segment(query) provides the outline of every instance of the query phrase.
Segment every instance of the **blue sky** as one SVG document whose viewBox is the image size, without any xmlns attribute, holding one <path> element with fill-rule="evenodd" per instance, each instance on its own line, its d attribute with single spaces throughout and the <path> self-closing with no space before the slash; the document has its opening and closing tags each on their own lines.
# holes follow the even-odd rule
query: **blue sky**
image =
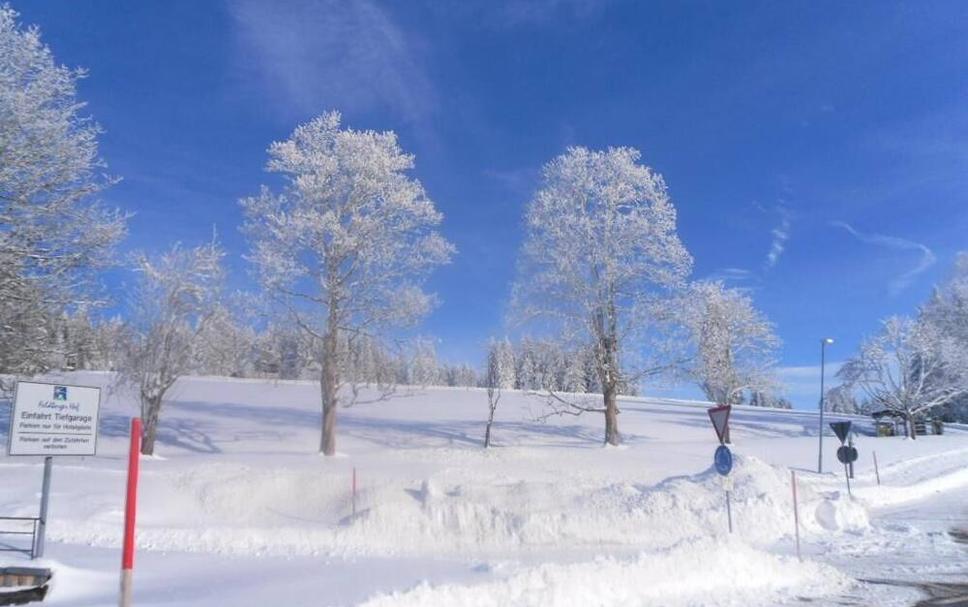
<svg viewBox="0 0 968 607">
<path fill-rule="evenodd" d="M 209 238 L 214 224 L 230 252 L 235 285 L 248 287 L 237 200 L 273 180 L 263 172 L 267 144 L 286 137 L 296 125 L 328 109 L 340 109 L 348 126 L 398 131 L 403 147 L 416 155 L 416 174 L 446 217 L 442 230 L 460 249 L 454 263 L 438 272 L 430 283 L 443 302 L 421 329 L 440 338 L 439 351 L 446 359 L 478 362 L 488 336 L 505 334 L 504 309 L 521 235 L 521 217 L 542 165 L 569 145 L 638 147 L 645 161 L 664 175 L 679 211 L 680 236 L 695 258 L 694 278 L 717 276 L 749 290 L 783 337 L 782 373 L 798 406 L 816 404 L 819 338 L 834 336 L 829 358 L 840 361 L 888 314 L 911 313 L 949 269 L 955 252 L 968 246 L 968 2 L 654 2 L 593 0 L 521 0 L 514 2 L 237 1 L 77 2 L 12 2 L 26 24 L 37 24 L 60 62 L 90 71 L 79 92 L 104 131 L 100 148 L 111 173 L 124 178 L 105 199 L 134 213 L 125 249 L 162 250 L 175 240 L 191 244 Z"/>
</svg>

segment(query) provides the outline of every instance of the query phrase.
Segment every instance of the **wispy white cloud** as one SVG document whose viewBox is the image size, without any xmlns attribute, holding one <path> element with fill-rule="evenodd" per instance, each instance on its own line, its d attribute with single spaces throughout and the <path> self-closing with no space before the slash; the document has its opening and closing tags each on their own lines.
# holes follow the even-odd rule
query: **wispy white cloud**
<svg viewBox="0 0 968 607">
<path fill-rule="evenodd" d="M 540 170 L 535 167 L 522 167 L 524 168 L 500 169 L 485 169 L 481 172 L 484 176 L 498 183 L 504 188 L 517 194 L 525 196 L 530 195 L 540 180 Z"/>
<path fill-rule="evenodd" d="M 734 268 L 723 268 L 714 272 L 707 277 L 708 280 L 737 281 L 746 281 L 755 277 L 750 270 L 742 268 Z"/>
<path fill-rule="evenodd" d="M 252 0 L 239 0 L 229 4 L 240 43 L 239 63 L 242 69 L 257 71 L 274 98 L 288 109 L 306 113 L 316 113 L 335 108 L 385 108 L 395 112 L 405 120 L 416 121 L 426 116 L 436 103 L 434 89 L 419 56 L 420 43 L 398 26 L 387 11 L 369 0 L 303 0 L 281 3 Z"/>
<path fill-rule="evenodd" d="M 716 270 L 707 275 L 703 280 L 714 281 L 720 281 L 734 288 L 746 291 L 752 291 L 757 288 L 761 278 L 755 273 L 749 269 L 733 267 L 728 267 Z"/>
<path fill-rule="evenodd" d="M 743 292 L 752 293 L 759 289 L 760 277 L 750 270 L 744 268 L 730 267 L 719 269 L 707 275 L 703 280 L 712 281 L 718 281 L 733 289 Z"/>
<path fill-rule="evenodd" d="M 860 232 L 846 222 L 837 220 L 830 222 L 832 226 L 842 228 L 860 241 L 869 244 L 895 250 L 908 251 L 917 251 L 920 255 L 919 260 L 916 266 L 909 270 L 900 274 L 891 280 L 889 284 L 889 290 L 892 295 L 898 294 L 910 285 L 916 277 L 932 266 L 937 260 L 936 256 L 930 248 L 923 244 L 898 237 L 874 233 L 868 233 Z"/>
<path fill-rule="evenodd" d="M 583 23 L 600 15 L 612 0 L 504 0 L 500 2 L 478 2 L 474 1 L 452 2 L 435 2 L 430 5 L 436 12 L 471 20 L 485 27 L 497 29 L 510 29 L 522 27 L 545 27 L 553 24 L 572 23 Z"/>
<path fill-rule="evenodd" d="M 772 238 L 770 248 L 767 254 L 765 265 L 767 270 L 771 269 L 776 266 L 780 258 L 785 251 L 787 241 L 789 240 L 791 232 L 791 223 L 790 214 L 785 207 L 776 207 L 780 215 L 780 222 L 771 231 Z"/>
</svg>

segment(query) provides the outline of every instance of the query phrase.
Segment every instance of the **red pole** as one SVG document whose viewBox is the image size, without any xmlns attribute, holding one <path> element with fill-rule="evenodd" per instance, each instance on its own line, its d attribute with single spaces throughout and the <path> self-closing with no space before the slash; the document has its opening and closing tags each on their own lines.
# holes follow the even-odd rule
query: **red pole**
<svg viewBox="0 0 968 607">
<path fill-rule="evenodd" d="M 120 607 L 130 607 L 132 597 L 132 574 L 134 562 L 136 510 L 142 428 L 142 424 L 140 418 L 131 418 L 130 448 L 128 462 L 128 470 L 125 513 L 123 551 L 122 562 Z"/>
</svg>

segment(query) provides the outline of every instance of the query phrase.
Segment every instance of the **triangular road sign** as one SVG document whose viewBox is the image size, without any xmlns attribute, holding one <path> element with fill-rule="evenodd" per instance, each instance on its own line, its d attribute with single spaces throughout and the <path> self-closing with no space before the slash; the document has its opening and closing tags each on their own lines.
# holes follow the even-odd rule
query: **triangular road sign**
<svg viewBox="0 0 968 607">
<path fill-rule="evenodd" d="M 706 409 L 719 439 L 720 443 L 724 443 L 728 425 L 728 421 L 731 409 L 731 405 L 726 405 Z"/>
<path fill-rule="evenodd" d="M 851 421 L 840 421 L 838 422 L 831 422 L 830 425 L 831 428 L 842 443 L 846 442 L 846 439 L 851 427 Z"/>
</svg>

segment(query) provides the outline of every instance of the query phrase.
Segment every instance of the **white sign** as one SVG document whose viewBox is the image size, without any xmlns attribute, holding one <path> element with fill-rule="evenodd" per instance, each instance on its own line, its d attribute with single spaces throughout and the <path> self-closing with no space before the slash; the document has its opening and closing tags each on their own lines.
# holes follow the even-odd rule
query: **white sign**
<svg viewBox="0 0 968 607">
<path fill-rule="evenodd" d="M 15 400 L 11 414 L 9 438 L 9 455 L 40 455 L 45 456 L 66 455 L 81 456 L 94 455 L 96 451 L 100 397 L 100 388 L 29 382 L 18 382 Z"/>
</svg>

